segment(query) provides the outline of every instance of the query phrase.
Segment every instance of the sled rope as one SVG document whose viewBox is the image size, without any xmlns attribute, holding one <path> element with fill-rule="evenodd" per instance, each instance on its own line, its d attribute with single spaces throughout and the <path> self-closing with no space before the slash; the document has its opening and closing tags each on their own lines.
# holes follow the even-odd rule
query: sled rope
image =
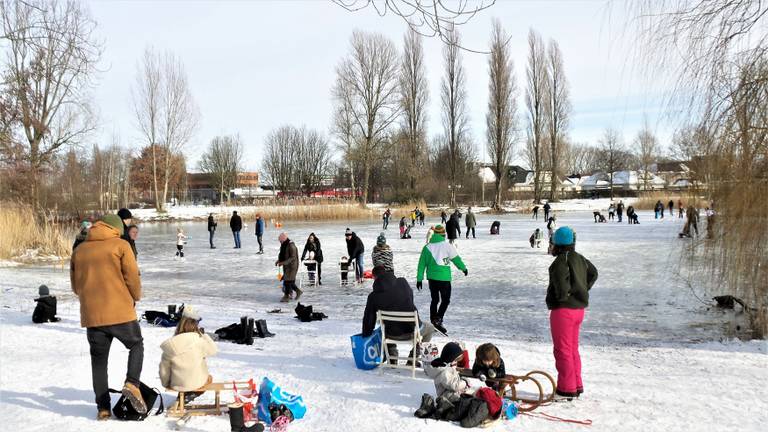
<svg viewBox="0 0 768 432">
<path fill-rule="evenodd" d="M 536 418 L 552 421 L 556 421 L 581 425 L 588 426 L 592 426 L 592 420 L 588 419 L 582 420 L 572 419 L 568 419 L 555 416 L 540 412 L 535 413 L 531 412 L 521 412 L 521 414 Z"/>
</svg>

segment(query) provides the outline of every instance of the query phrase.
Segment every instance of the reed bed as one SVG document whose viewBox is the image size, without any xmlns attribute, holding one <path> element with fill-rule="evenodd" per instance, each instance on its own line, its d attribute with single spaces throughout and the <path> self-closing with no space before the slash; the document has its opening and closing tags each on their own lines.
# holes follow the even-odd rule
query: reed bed
<svg viewBox="0 0 768 432">
<path fill-rule="evenodd" d="M 72 242 L 76 231 L 67 224 L 62 222 L 52 213 L 46 212 L 39 214 L 29 205 L 15 203 L 1 202 L 0 207 L 0 226 L 4 227 L 0 240 L 0 259 L 6 260 L 27 261 L 61 259 L 70 257 Z"/>
</svg>

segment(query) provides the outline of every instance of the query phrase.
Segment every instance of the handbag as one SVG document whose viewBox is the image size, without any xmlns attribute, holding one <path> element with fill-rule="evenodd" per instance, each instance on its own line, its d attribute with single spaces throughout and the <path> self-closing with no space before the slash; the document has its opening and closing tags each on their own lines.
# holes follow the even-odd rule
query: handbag
<svg viewBox="0 0 768 432">
<path fill-rule="evenodd" d="M 142 421 L 148 417 L 159 397 L 159 407 L 154 415 L 161 415 L 164 411 L 164 404 L 162 396 L 155 388 L 151 388 L 142 382 L 139 382 L 139 390 L 147 408 L 147 412 L 143 414 L 137 412 L 127 398 L 119 391 L 110 388 L 108 392 L 112 393 L 121 394 L 112 411 L 115 417 L 120 420 L 133 421 Z"/>
</svg>

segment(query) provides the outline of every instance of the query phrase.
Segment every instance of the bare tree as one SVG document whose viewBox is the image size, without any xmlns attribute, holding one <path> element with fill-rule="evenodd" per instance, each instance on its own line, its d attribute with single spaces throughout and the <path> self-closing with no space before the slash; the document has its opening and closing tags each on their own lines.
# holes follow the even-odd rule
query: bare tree
<svg viewBox="0 0 768 432">
<path fill-rule="evenodd" d="M 397 52 L 393 43 L 381 34 L 355 31 L 351 39 L 351 51 L 348 57 L 344 58 L 336 68 L 337 82 L 334 94 L 343 98 L 342 105 L 348 108 L 356 135 L 359 134 L 358 146 L 363 170 L 363 179 L 361 203 L 365 205 L 368 200 L 370 177 L 377 149 L 382 143 L 390 126 L 399 116 L 398 93 L 398 71 Z"/>
<path fill-rule="evenodd" d="M 448 36 L 449 43 L 443 47 L 443 77 L 441 83 L 441 98 L 442 120 L 445 140 L 447 151 L 450 198 L 451 207 L 456 205 L 456 194 L 462 168 L 461 150 L 469 138 L 464 69 L 462 63 L 462 58 L 459 46 L 460 37 L 456 29 L 451 29 Z"/>
<path fill-rule="evenodd" d="M 565 136 L 568 126 L 571 108 L 569 94 L 569 86 L 565 74 L 562 55 L 558 43 L 554 40 L 550 40 L 547 55 L 548 73 L 547 96 L 547 123 L 549 143 L 550 173 L 550 188 L 549 201 L 557 200 L 557 186 L 559 179 L 561 159 L 560 153 L 565 141 Z"/>
<path fill-rule="evenodd" d="M 338 77 L 333 92 L 334 99 L 336 105 L 333 119 L 332 132 L 340 141 L 337 147 L 341 150 L 349 173 L 350 186 L 353 192 L 353 196 L 357 196 L 355 169 L 355 161 L 359 138 L 356 134 L 354 114 L 352 107 L 352 90 L 342 78 Z"/>
<path fill-rule="evenodd" d="M 541 179 L 541 172 L 543 168 L 543 148 L 545 144 L 547 103 L 546 98 L 549 79 L 546 54 L 544 42 L 538 33 L 531 29 L 528 36 L 528 62 L 526 70 L 526 83 L 527 131 L 528 157 L 530 166 L 534 173 L 534 202 L 539 204 L 542 194 Z"/>
<path fill-rule="evenodd" d="M 11 101 L 12 106 L 3 108 L 5 119 L 10 111 L 18 114 L 9 118 L 13 122 L 4 126 L 6 139 L 0 141 L 0 152 L 22 163 L 29 170 L 29 197 L 35 206 L 39 206 L 39 192 L 42 173 L 64 145 L 77 145 L 96 127 L 87 96 L 102 48 L 93 35 L 96 24 L 89 15 L 87 8 L 76 1 L 59 2 L 51 0 L 9 1 L 3 0 L 0 6 L 3 24 L 3 37 L 7 42 L 7 54 L 5 62 L 2 92 L 11 96 L 2 100 Z"/>
<path fill-rule="evenodd" d="M 237 186 L 238 175 L 243 171 L 243 145 L 240 139 L 239 135 L 225 135 L 223 136 L 217 136 L 212 139 L 207 149 L 203 154 L 199 162 L 199 167 L 201 171 L 208 174 L 212 180 L 219 188 L 220 202 L 224 202 L 225 194 L 228 202 L 230 194 L 227 191 Z"/>
<path fill-rule="evenodd" d="M 613 181 L 615 172 L 626 167 L 628 153 L 626 152 L 624 144 L 617 131 L 611 128 L 607 128 L 603 136 L 599 142 L 599 164 L 609 177 L 610 197 L 612 200 L 614 196 Z"/>
<path fill-rule="evenodd" d="M 634 143 L 637 158 L 640 163 L 640 167 L 643 172 L 643 177 L 642 181 L 644 190 L 648 191 L 649 174 L 652 164 L 656 161 L 658 149 L 658 141 L 650 127 L 646 118 L 643 128 L 639 131 Z"/>
<path fill-rule="evenodd" d="M 600 169 L 598 158 L 598 149 L 587 144 L 568 142 L 563 149 L 563 154 L 564 168 L 568 174 L 579 175 L 591 174 Z"/>
<path fill-rule="evenodd" d="M 403 115 L 402 127 L 404 138 L 401 142 L 405 144 L 406 156 L 406 173 L 411 194 L 415 194 L 416 179 L 423 167 L 422 163 L 426 141 L 427 106 L 429 101 L 428 85 L 424 63 L 424 51 L 421 36 L 411 29 L 404 37 L 404 50 L 400 70 L 399 84 L 400 90 L 400 102 Z"/>
<path fill-rule="evenodd" d="M 370 7 L 374 9 L 379 16 L 384 16 L 390 13 L 403 19 L 408 25 L 410 30 L 422 36 L 439 38 L 443 43 L 450 45 L 454 43 L 451 39 L 450 33 L 457 27 L 462 26 L 479 13 L 489 8 L 495 4 L 496 0 L 482 0 L 473 2 L 463 1 L 450 5 L 441 0 L 421 0 L 417 1 L 405 0 L 332 0 L 338 5 L 351 12 L 356 12 Z"/>
<path fill-rule="evenodd" d="M 294 163 L 296 155 L 296 148 L 295 144 L 297 131 L 295 127 L 291 126 L 282 126 L 270 132 L 266 139 L 262 166 L 265 176 L 265 180 L 269 182 L 275 191 L 289 192 L 297 190 L 300 186 L 297 181 L 296 166 Z"/>
<path fill-rule="evenodd" d="M 265 154 L 262 164 L 266 177 L 274 187 L 287 194 L 297 192 L 310 196 L 322 188 L 324 181 L 330 176 L 333 165 L 328 141 L 319 132 L 305 127 L 299 128 L 288 125 L 279 128 L 271 132 L 267 139 Z"/>
<path fill-rule="evenodd" d="M 511 159 L 517 139 L 517 87 L 514 72 L 514 66 L 506 34 L 498 20 L 494 20 L 491 38 L 489 65 L 489 88 L 488 111 L 486 115 L 487 135 L 487 148 L 495 176 L 495 195 L 493 207 L 497 212 L 501 209 L 503 185 L 509 163 Z"/>
<path fill-rule="evenodd" d="M 151 146 L 153 162 L 153 185 L 158 211 L 164 211 L 164 205 L 167 200 L 169 181 L 175 155 L 180 154 L 183 148 L 195 133 L 199 116 L 198 111 L 190 90 L 183 64 L 180 59 L 170 52 L 160 54 L 147 47 L 142 63 L 137 72 L 136 83 L 133 93 L 133 102 L 137 123 L 146 145 Z M 159 147 L 164 152 L 156 152 Z"/>
</svg>

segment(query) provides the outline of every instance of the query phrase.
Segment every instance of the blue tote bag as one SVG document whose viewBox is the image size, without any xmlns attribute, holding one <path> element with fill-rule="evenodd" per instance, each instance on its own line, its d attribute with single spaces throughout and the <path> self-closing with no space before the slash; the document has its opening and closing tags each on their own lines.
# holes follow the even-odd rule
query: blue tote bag
<svg viewBox="0 0 768 432">
<path fill-rule="evenodd" d="M 382 346 L 382 335 L 380 327 L 375 329 L 372 335 L 368 337 L 364 337 L 360 334 L 351 336 L 351 340 L 352 350 L 355 362 L 357 368 L 363 370 L 370 370 L 376 368 L 382 361 L 381 344 Z"/>
</svg>

